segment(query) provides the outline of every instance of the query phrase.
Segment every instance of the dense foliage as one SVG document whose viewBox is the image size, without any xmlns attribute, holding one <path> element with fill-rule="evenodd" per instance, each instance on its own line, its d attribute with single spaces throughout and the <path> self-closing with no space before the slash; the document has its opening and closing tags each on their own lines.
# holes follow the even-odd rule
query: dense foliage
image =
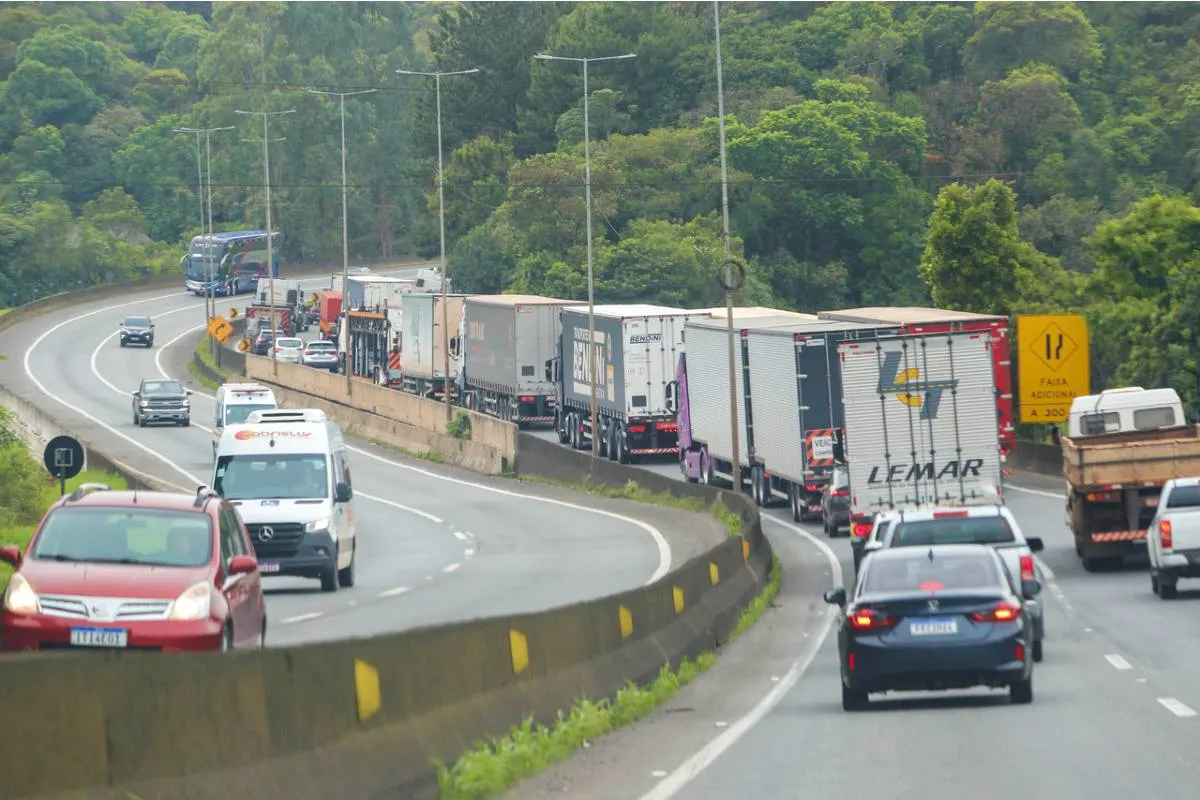
<svg viewBox="0 0 1200 800">
<path fill-rule="evenodd" d="M 578 63 L 534 60 L 534 53 L 601 56 L 633 52 L 637 58 L 591 64 L 588 93 L 596 297 L 707 306 L 719 298 L 713 275 L 723 259 L 712 3 L 321 3 L 9 4 L 0 10 L 0 306 L 56 289 L 174 265 L 199 223 L 195 139 L 175 128 L 237 126 L 213 137 L 213 207 L 218 229 L 264 225 L 261 120 L 234 110 L 296 110 L 270 121 L 272 201 L 289 260 L 336 259 L 341 246 L 340 133 L 337 99 L 304 91 L 379 89 L 345 101 L 351 254 L 356 259 L 438 251 L 437 133 L 432 79 L 394 74 L 396 69 L 482 71 L 442 79 L 446 220 L 452 275 L 466 291 L 521 291 L 581 298 L 586 288 L 582 72 Z M 1196 402 L 1200 385 L 1200 313 L 1193 298 L 1200 279 L 1200 9 L 1186 3 L 740 3 L 721 7 L 732 250 L 750 269 L 742 301 L 802 309 L 919 302 L 989 312 L 1084 311 L 1091 322 L 1096 384 L 1174 385 Z"/>
</svg>

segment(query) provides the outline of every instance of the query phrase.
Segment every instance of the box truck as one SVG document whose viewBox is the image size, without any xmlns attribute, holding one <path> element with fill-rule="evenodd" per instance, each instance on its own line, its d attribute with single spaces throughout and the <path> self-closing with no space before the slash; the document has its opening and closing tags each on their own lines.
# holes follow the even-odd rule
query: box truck
<svg viewBox="0 0 1200 800">
<path fill-rule="evenodd" d="M 466 298 L 463 306 L 462 367 L 458 377 L 460 396 L 464 406 L 525 427 L 534 423 L 553 423 L 556 403 L 556 384 L 545 374 L 554 357 L 561 330 L 560 309 L 578 302 L 530 295 L 475 295 Z"/>
<path fill-rule="evenodd" d="M 400 314 L 402 318 L 401 336 L 398 343 L 400 348 L 400 388 L 407 392 L 441 400 L 445 391 L 450 391 L 452 399 L 456 393 L 456 382 L 461 363 L 459 336 L 463 315 L 465 295 L 442 295 L 430 293 L 411 293 L 402 295 Z M 449 376 L 444 369 L 448 352 L 449 359 Z"/>
<path fill-rule="evenodd" d="M 1003 503 L 1002 474 L 994 378 L 993 340 L 988 330 L 912 336 L 893 336 L 861 341 L 843 341 L 838 346 L 845 420 L 844 452 L 849 470 L 851 536 L 868 536 L 877 512 L 934 506 L 962 506 Z"/>
<path fill-rule="evenodd" d="M 678 359 L 684 347 L 684 326 L 689 319 L 702 319 L 708 315 L 684 309 L 655 305 L 631 304 L 594 306 L 595 341 L 589 339 L 588 306 L 565 306 L 561 315 L 562 327 L 551 372 L 557 388 L 555 424 L 559 440 L 577 449 L 590 449 L 593 435 L 597 438 L 599 454 L 626 464 L 647 455 L 675 455 L 678 451 L 675 399 L 672 390 Z M 592 431 L 590 416 L 593 361 L 597 399 L 598 430 Z"/>
</svg>

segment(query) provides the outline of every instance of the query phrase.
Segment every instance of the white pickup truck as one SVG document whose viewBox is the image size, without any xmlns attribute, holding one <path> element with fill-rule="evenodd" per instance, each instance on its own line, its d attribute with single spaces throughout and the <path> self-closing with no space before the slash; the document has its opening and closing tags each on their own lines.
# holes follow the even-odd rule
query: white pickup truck
<svg viewBox="0 0 1200 800">
<path fill-rule="evenodd" d="M 1177 583 L 1180 578 L 1200 578 L 1200 477 L 1169 479 L 1163 486 L 1155 515 L 1149 526 L 1147 539 L 1152 589 L 1156 595 L 1165 600 L 1174 598 L 1177 593 Z"/>
</svg>

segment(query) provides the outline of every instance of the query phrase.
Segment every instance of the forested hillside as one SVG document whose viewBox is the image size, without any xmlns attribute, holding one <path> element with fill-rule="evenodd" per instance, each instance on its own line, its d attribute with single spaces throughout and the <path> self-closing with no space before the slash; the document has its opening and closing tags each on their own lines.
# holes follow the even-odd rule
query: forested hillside
<svg viewBox="0 0 1200 800">
<path fill-rule="evenodd" d="M 355 259 L 438 252 L 433 80 L 395 74 L 395 69 L 482 71 L 441 82 L 451 276 L 469 292 L 514 290 L 580 298 L 586 285 L 581 71 L 575 63 L 533 60 L 538 51 L 566 56 L 636 54 L 634 59 L 592 65 L 589 76 L 597 297 L 707 306 L 719 299 L 713 274 L 722 257 L 712 3 L 477 3 L 169 3 L 5 4 L 0 15 L 0 307 L 51 291 L 177 267 L 184 243 L 200 226 L 195 138 L 177 128 L 237 126 L 212 137 L 213 211 L 218 230 L 265 225 L 260 119 L 233 111 L 296 110 L 270 120 L 272 201 L 287 260 L 339 260 L 342 245 L 338 100 L 305 91 L 379 90 L 346 100 L 350 249 Z M 743 301 L 801 309 L 929 303 L 981 311 L 1085 311 L 1091 323 L 1098 383 L 1173 384 L 1195 402 L 1200 379 L 1200 9 L 1193 3 L 741 3 L 722 5 L 722 34 L 733 247 L 750 269 Z"/>
</svg>

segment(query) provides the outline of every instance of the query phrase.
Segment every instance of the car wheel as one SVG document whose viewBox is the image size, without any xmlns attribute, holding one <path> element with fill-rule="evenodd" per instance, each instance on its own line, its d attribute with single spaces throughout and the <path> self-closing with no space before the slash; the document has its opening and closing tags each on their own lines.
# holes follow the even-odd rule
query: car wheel
<svg viewBox="0 0 1200 800">
<path fill-rule="evenodd" d="M 864 691 L 848 688 L 843 683 L 842 690 L 842 704 L 843 710 L 848 712 L 865 710 L 869 704 L 868 693 Z"/>
<path fill-rule="evenodd" d="M 1175 599 L 1177 596 L 1177 586 L 1174 582 L 1168 583 L 1160 578 L 1159 585 L 1159 595 L 1161 599 L 1166 600 Z"/>
<path fill-rule="evenodd" d="M 1152 573 L 1150 577 L 1151 583 L 1152 593 L 1156 595 L 1160 594 L 1160 583 L 1159 578 L 1157 574 Z"/>
<path fill-rule="evenodd" d="M 189 427 L 190 425 L 190 416 L 185 418 L 181 421 L 180 425 L 184 427 Z"/>
<path fill-rule="evenodd" d="M 1041 663 L 1044 657 L 1043 648 L 1043 642 L 1040 640 L 1033 642 L 1032 653 L 1032 658 L 1035 663 Z"/>
<path fill-rule="evenodd" d="M 822 519 L 823 527 L 823 531 L 826 536 L 831 537 L 833 536 L 829 522 L 827 518 L 823 516 Z"/>
<path fill-rule="evenodd" d="M 346 588 L 353 587 L 355 582 L 355 561 L 356 545 L 352 553 L 351 562 L 347 568 L 338 571 L 338 582 L 341 587 Z"/>
<path fill-rule="evenodd" d="M 137 425 L 142 428 L 146 427 L 146 421 L 141 415 L 137 415 Z"/>
<path fill-rule="evenodd" d="M 1010 685 L 1010 699 L 1013 704 L 1028 704 L 1032 702 L 1033 698 L 1032 673 L 1029 678 L 1017 682 Z"/>
<path fill-rule="evenodd" d="M 266 649 L 267 625 L 267 621 L 265 617 L 262 622 L 260 634 L 257 645 L 259 650 Z"/>
<path fill-rule="evenodd" d="M 320 576 L 322 592 L 330 593 L 337 592 L 339 587 L 338 574 L 336 563 Z"/>
<path fill-rule="evenodd" d="M 139 417 L 135 410 L 132 415 L 133 423 L 135 426 L 139 426 L 140 422 Z"/>
<path fill-rule="evenodd" d="M 126 347 L 126 343 L 123 339 L 119 341 L 119 346 L 123 348 Z"/>
<path fill-rule="evenodd" d="M 228 652 L 234 650 L 233 630 L 231 626 L 227 625 L 222 636 L 221 645 L 221 652 Z"/>
</svg>

